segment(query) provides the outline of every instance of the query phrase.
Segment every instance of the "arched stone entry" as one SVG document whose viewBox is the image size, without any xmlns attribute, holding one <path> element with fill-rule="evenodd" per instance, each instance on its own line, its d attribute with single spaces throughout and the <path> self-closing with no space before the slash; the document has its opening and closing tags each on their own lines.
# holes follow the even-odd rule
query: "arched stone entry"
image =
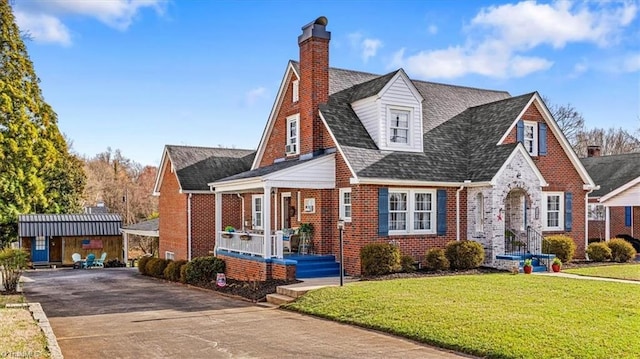
<svg viewBox="0 0 640 359">
<path fill-rule="evenodd" d="M 516 187 L 510 190 L 504 200 L 505 245 L 505 253 L 524 253 L 528 251 L 527 244 L 527 228 L 530 224 L 531 217 L 529 213 L 531 206 L 531 200 L 524 189 Z"/>
</svg>

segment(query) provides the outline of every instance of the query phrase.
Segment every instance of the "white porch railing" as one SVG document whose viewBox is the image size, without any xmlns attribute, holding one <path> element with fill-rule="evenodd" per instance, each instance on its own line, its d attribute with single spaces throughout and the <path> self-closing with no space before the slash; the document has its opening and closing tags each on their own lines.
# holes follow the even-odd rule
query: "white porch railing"
<svg viewBox="0 0 640 359">
<path fill-rule="evenodd" d="M 265 235 L 256 233 L 234 232 L 228 232 L 222 231 L 218 233 L 217 244 L 217 248 L 241 254 L 257 256 L 265 258 L 283 258 L 283 238 L 282 231 L 277 231 L 275 235 L 269 236 L 268 248 L 265 245 Z M 266 255 L 267 249 L 270 254 Z"/>
</svg>

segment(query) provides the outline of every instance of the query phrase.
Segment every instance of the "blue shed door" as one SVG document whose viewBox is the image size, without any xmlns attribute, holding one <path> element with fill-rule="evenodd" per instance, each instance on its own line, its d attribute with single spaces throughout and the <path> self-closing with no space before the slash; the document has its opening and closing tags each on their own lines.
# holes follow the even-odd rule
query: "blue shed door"
<svg viewBox="0 0 640 359">
<path fill-rule="evenodd" d="M 49 249 L 48 241 L 47 237 L 42 236 L 38 237 L 32 238 L 31 245 L 31 259 L 33 263 L 40 262 L 49 262 L 49 254 L 48 247 Z"/>
</svg>

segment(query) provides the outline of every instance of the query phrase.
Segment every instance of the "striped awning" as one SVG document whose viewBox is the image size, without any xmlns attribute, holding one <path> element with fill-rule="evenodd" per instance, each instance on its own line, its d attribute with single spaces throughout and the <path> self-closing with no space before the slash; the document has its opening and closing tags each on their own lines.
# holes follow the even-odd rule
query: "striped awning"
<svg viewBox="0 0 640 359">
<path fill-rule="evenodd" d="M 18 232 L 20 237 L 55 236 L 119 236 L 122 223 L 121 217 L 116 214 L 26 214 L 19 216 L 19 225 Z"/>
</svg>

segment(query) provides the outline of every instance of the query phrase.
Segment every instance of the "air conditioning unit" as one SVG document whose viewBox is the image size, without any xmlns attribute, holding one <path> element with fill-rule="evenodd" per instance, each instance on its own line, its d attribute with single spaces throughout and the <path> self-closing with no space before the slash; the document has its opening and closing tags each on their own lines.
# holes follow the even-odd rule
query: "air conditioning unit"
<svg viewBox="0 0 640 359">
<path fill-rule="evenodd" d="M 285 152 L 288 154 L 292 153 L 296 153 L 296 145 L 294 144 L 289 144 L 285 146 Z"/>
</svg>

